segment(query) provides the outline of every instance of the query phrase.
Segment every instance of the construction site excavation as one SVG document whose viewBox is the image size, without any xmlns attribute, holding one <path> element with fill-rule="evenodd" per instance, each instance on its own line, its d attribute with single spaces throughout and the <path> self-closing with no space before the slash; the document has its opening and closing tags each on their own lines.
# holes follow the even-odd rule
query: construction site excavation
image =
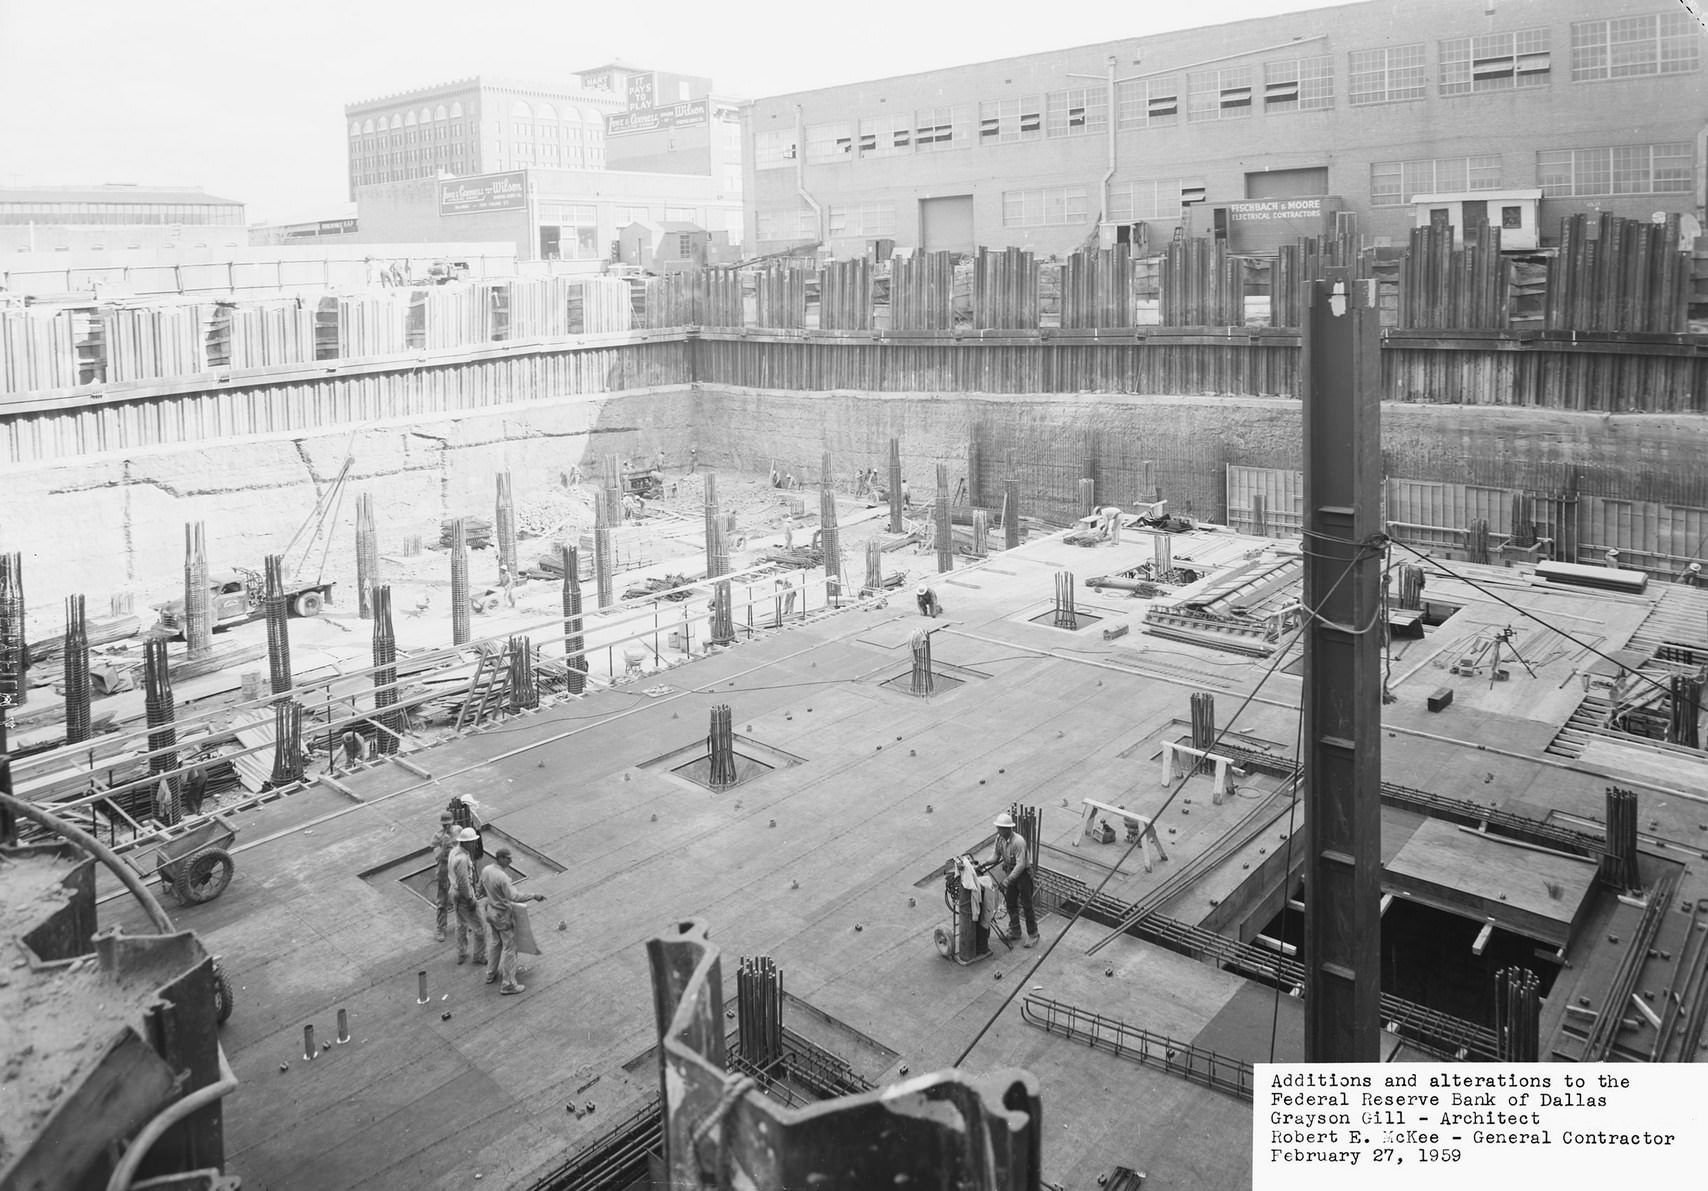
<svg viewBox="0 0 1708 1191">
<path fill-rule="evenodd" d="M 1258 153 L 1238 201 L 1190 178 L 1128 179 L 1135 136 L 1208 136 L 1226 120 L 1405 121 L 1403 48 L 1351 50 L 1289 13 L 1240 32 L 1271 71 L 1226 63 L 1220 32 L 1050 66 L 1022 59 L 945 71 L 944 89 L 1061 76 L 1062 92 L 899 110 L 923 76 L 868 85 L 896 114 L 819 120 L 849 87 L 728 106 L 751 247 L 745 255 L 672 217 L 645 267 L 626 263 L 646 228 L 577 212 L 568 169 L 391 178 L 364 138 L 458 119 L 374 99 L 350 115 L 351 194 L 397 221 L 526 219 L 523 241 L 414 274 L 325 252 L 320 281 L 266 283 L 152 293 L 10 291 L 0 282 L 0 1191 L 793 1191 L 1274 1189 L 1252 1135 L 1314 1155 L 1311 1115 L 1272 1117 L 1264 1065 L 1593 1073 L 1708 1060 L 1708 466 L 1708 262 L 1700 121 L 1649 146 L 1508 148 L 1505 180 L 1475 144 L 1356 167 L 1356 189 Z M 1675 121 L 1671 75 L 1696 70 L 1708 41 L 1656 14 L 1568 22 L 1504 1 L 1462 45 L 1429 32 L 1430 93 L 1528 115 L 1529 89 L 1606 81 L 1607 107 Z M 658 106 L 600 91 L 574 153 L 721 117 L 705 94 Z M 1102 183 L 948 191 L 1015 140 L 1042 160 L 1080 137 Z M 917 189 L 918 237 L 839 173 Z M 1349 38 L 1404 5 L 1348 5 Z"/>
</svg>

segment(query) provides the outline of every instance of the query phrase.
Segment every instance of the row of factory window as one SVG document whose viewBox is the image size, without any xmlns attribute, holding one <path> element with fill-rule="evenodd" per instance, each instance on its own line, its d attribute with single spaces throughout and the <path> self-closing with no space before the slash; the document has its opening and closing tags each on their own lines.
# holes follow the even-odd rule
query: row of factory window
<svg viewBox="0 0 1708 1191">
<path fill-rule="evenodd" d="M 244 225 L 244 207 L 240 204 L 110 203 L 104 202 L 0 202 L 0 224 L 18 225 L 49 222 L 64 225 Z"/>
<path fill-rule="evenodd" d="M 683 206 L 613 205 L 612 210 L 613 226 L 620 229 L 634 223 L 653 224 L 656 212 L 662 210 L 662 222 L 702 224 L 702 208 Z M 543 201 L 538 204 L 538 219 L 540 223 L 571 227 L 597 227 L 599 223 L 599 209 L 597 205 Z"/>
<path fill-rule="evenodd" d="M 352 153 L 357 156 L 371 155 L 406 146 L 437 142 L 458 142 L 473 134 L 473 126 L 460 121 L 426 128 L 364 136 L 351 140 Z"/>
<path fill-rule="evenodd" d="M 1689 142 L 1542 151 L 1536 154 L 1536 182 L 1548 198 L 1649 193 L 1687 193 L 1691 189 L 1693 154 Z M 1418 195 L 1502 189 L 1515 184 L 1503 178 L 1501 155 L 1375 162 L 1370 167 L 1371 206 L 1402 206 Z M 1116 222 L 1180 220 L 1186 206 L 1206 200 L 1203 178 L 1181 177 L 1111 184 L 1109 220 Z M 1086 224 L 1091 217 L 1090 192 L 1086 185 L 1009 190 L 1002 193 L 1002 227 L 1019 228 Z M 892 237 L 896 230 L 896 203 L 874 201 L 827 207 L 827 234 L 831 237 Z M 812 211 L 805 209 L 758 212 L 756 231 L 759 240 L 813 239 L 819 234 Z"/>
<path fill-rule="evenodd" d="M 463 105 L 458 101 L 447 106 L 441 103 L 435 110 L 424 106 L 418 115 L 412 110 L 406 113 L 394 113 L 389 116 L 369 117 L 359 122 L 351 121 L 349 136 L 354 137 L 360 134 L 372 134 L 390 129 L 400 130 L 421 124 L 460 119 L 464 116 Z"/>
<path fill-rule="evenodd" d="M 1107 133 L 1109 117 L 1107 87 L 1094 85 L 1007 99 L 939 107 L 805 127 L 805 161 L 816 164 L 958 148 Z M 1574 23 L 1571 27 L 1570 75 L 1574 83 L 1695 72 L 1701 65 L 1702 31 L 1687 11 Z M 1256 108 L 1269 113 L 1330 109 L 1336 103 L 1334 58 L 1323 54 L 1185 73 L 1185 119 L 1190 122 L 1247 118 Z M 1441 97 L 1540 87 L 1552 80 L 1551 29 L 1538 28 L 1439 41 L 1436 86 Z M 1428 92 L 1425 42 L 1351 52 L 1347 59 L 1347 102 L 1354 106 L 1425 99 Z M 1115 88 L 1115 124 L 1118 131 L 1177 125 L 1183 112 L 1180 74 L 1119 81 Z M 802 151 L 793 128 L 758 132 L 754 144 L 755 169 L 784 168 Z"/>
</svg>

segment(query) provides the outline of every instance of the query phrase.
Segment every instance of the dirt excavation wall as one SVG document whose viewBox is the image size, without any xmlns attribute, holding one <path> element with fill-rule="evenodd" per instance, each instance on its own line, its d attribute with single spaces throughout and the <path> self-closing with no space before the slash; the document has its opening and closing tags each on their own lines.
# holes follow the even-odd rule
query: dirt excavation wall
<svg viewBox="0 0 1708 1191">
<path fill-rule="evenodd" d="M 258 569 L 266 553 L 283 551 L 337 475 L 347 454 L 355 459 L 336 518 L 328 521 L 335 538 L 325 574 L 341 584 L 335 595 L 341 604 L 353 602 L 353 547 L 356 495 L 372 492 L 382 552 L 398 553 L 408 533 L 436 542 L 442 519 L 463 515 L 493 520 L 497 472 L 511 470 L 518 495 L 560 482 L 573 464 L 590 469 L 606 454 L 654 453 L 662 446 L 673 459 L 685 455 L 693 397 L 686 385 L 604 397 L 573 397 L 445 417 L 330 427 L 321 433 L 257 436 L 86 457 L 74 463 L 6 468 L 0 549 L 22 551 L 31 639 L 59 631 L 65 594 L 88 594 L 90 616 L 107 614 L 110 594 L 130 591 L 141 608 L 182 592 L 185 521 L 206 522 L 210 568 L 241 565 Z M 307 570 L 317 570 L 319 545 Z"/>
<path fill-rule="evenodd" d="M 1100 499 L 1131 503 L 1141 494 L 1149 461 L 1151 482 L 1181 511 L 1217 521 L 1226 515 L 1225 466 L 1301 467 L 1301 405 L 1292 399 L 1106 395 L 934 395 L 913 393 L 789 392 L 700 385 L 695 415 L 703 457 L 743 470 L 765 472 L 772 467 L 816 480 L 821 451 L 830 450 L 843 476 L 861 467 L 887 468 L 888 439 L 901 437 L 905 473 L 917 499 L 934 485 L 934 464 L 947 463 L 952 484 L 967 473 L 968 443 L 977 443 L 977 499 L 997 502 L 1008 449 L 1015 451 L 1028 513 L 1059 521 L 1077 508 L 1077 479 L 1095 475 Z M 1549 491 L 1574 484 L 1583 494 L 1708 506 L 1708 419 L 1686 415 L 1614 415 L 1546 410 L 1385 403 L 1382 414 L 1385 467 L 1390 476 Z"/>
</svg>

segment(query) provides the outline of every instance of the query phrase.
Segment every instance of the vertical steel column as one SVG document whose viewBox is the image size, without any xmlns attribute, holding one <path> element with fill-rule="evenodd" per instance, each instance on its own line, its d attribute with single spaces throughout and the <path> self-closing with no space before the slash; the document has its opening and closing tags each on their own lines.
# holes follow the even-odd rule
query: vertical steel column
<svg viewBox="0 0 1708 1191">
<path fill-rule="evenodd" d="M 706 578 L 716 578 L 728 572 L 727 553 L 723 545 L 721 514 L 717 494 L 716 473 L 708 471 L 704 477 L 704 504 L 703 509 L 706 570 Z"/>
<path fill-rule="evenodd" d="M 0 553 L 0 754 L 7 751 L 6 713 L 8 709 L 23 706 L 27 699 L 26 669 L 28 657 L 21 569 L 21 552 Z"/>
<path fill-rule="evenodd" d="M 709 770 L 709 784 L 715 789 L 725 789 L 735 784 L 738 778 L 733 743 L 732 713 L 729 704 L 718 704 L 711 709 L 708 742 Z"/>
<path fill-rule="evenodd" d="M 1004 481 L 1004 496 L 1002 512 L 1002 519 L 1004 535 L 1004 549 L 1016 549 L 1020 543 L 1020 486 L 1018 478 L 1012 475 Z"/>
<path fill-rule="evenodd" d="M 902 472 L 899 438 L 891 437 L 889 447 L 889 476 L 888 489 L 889 511 L 889 532 L 893 534 L 903 533 Z"/>
<path fill-rule="evenodd" d="M 1074 594 L 1074 577 L 1071 572 L 1061 571 L 1054 576 L 1054 609 L 1053 626 L 1076 631 L 1078 627 L 1077 612 Z"/>
<path fill-rule="evenodd" d="M 584 652 L 584 642 L 582 632 L 582 596 L 579 571 L 579 553 L 575 547 L 561 547 L 561 557 L 564 573 L 562 600 L 563 607 L 567 672 L 566 676 L 568 693 L 575 695 L 583 694 L 589 664 Z"/>
<path fill-rule="evenodd" d="M 976 438 L 968 442 L 966 451 L 967 469 L 966 483 L 968 504 L 975 507 L 980 505 L 978 484 L 981 459 L 979 445 Z"/>
<path fill-rule="evenodd" d="M 839 531 L 829 452 L 823 452 L 821 464 L 820 521 L 824 571 L 828 590 L 834 593 L 839 589 L 841 573 L 841 560 Z"/>
<path fill-rule="evenodd" d="M 179 769 L 176 751 L 175 709 L 168 667 L 166 642 L 165 638 L 151 638 L 144 643 L 145 715 L 149 729 L 148 744 L 149 750 L 175 749 L 151 757 L 149 767 L 151 774 L 160 775 L 176 795 L 180 779 L 166 776 Z M 164 821 L 169 825 L 176 821 L 175 817 Z M 176 810 L 177 798 L 171 799 Z"/>
<path fill-rule="evenodd" d="M 371 595 L 372 616 L 374 624 L 372 638 L 375 721 L 379 728 L 375 739 L 376 753 L 383 756 L 394 755 L 398 750 L 403 718 L 393 709 L 399 701 L 396 664 L 397 651 L 392 615 L 391 593 L 389 585 L 379 585 L 373 588 Z"/>
<path fill-rule="evenodd" d="M 539 706 L 538 690 L 533 663 L 533 650 L 530 637 L 510 637 L 507 642 L 508 688 L 508 710 L 515 712 Z"/>
<path fill-rule="evenodd" d="M 1095 480 L 1087 477 L 1079 479 L 1078 484 L 1079 513 L 1082 518 L 1091 515 L 1096 512 Z"/>
<path fill-rule="evenodd" d="M 866 571 L 865 590 L 870 593 L 880 593 L 884 590 L 882 571 L 882 540 L 876 537 L 868 539 L 866 547 Z"/>
<path fill-rule="evenodd" d="M 90 739 L 90 686 L 85 615 L 85 597 L 80 594 L 66 598 L 66 628 L 63 660 L 64 670 L 64 700 L 67 743 L 77 743 Z"/>
<path fill-rule="evenodd" d="M 921 628 L 911 635 L 910 642 L 912 660 L 910 685 L 912 694 L 922 697 L 927 697 L 934 693 L 934 671 L 932 666 L 930 632 Z"/>
<path fill-rule="evenodd" d="M 510 471 L 499 472 L 496 480 L 495 531 L 498 559 L 501 568 L 505 569 L 513 580 L 517 577 L 517 549 L 514 498 Z"/>
<path fill-rule="evenodd" d="M 954 563 L 952 523 L 950 516 L 950 497 L 946 465 L 939 463 L 936 468 L 935 533 L 937 562 L 939 574 L 953 570 Z"/>
<path fill-rule="evenodd" d="M 288 626 L 288 610 L 283 579 L 281 555 L 268 555 L 265 559 L 265 586 L 264 607 L 267 630 L 271 692 L 277 694 L 289 691 L 292 686 L 292 678 Z"/>
<path fill-rule="evenodd" d="M 302 708 L 294 699 L 286 698 L 275 704 L 275 754 L 271 782 L 275 786 L 281 786 L 302 779 L 304 771 L 302 744 Z"/>
<path fill-rule="evenodd" d="M 595 506 L 594 551 L 595 576 L 598 607 L 607 608 L 613 604 L 613 555 L 610 522 L 609 500 L 602 498 Z"/>
<path fill-rule="evenodd" d="M 454 646 L 466 644 L 471 640 L 471 611 L 468 569 L 469 565 L 466 520 L 458 517 L 452 523 L 452 537 L 450 559 L 451 583 L 451 615 Z"/>
<path fill-rule="evenodd" d="M 731 585 L 729 579 L 720 579 L 715 583 L 709 639 L 712 644 L 725 645 L 733 643 L 735 639 Z"/>
<path fill-rule="evenodd" d="M 212 613 L 205 540 L 205 525 L 201 522 L 186 523 L 186 545 L 184 633 L 189 659 L 206 658 L 212 651 Z"/>
<path fill-rule="evenodd" d="M 1380 746 L 1381 672 L 1378 634 L 1372 631 L 1379 609 L 1380 552 L 1373 540 L 1381 531 L 1380 382 L 1375 284 L 1346 267 L 1330 267 L 1311 287 L 1302 336 L 1305 520 L 1304 603 L 1310 612 L 1305 633 L 1303 729 L 1307 852 L 1304 962 L 1306 989 L 1305 1059 L 1312 1062 L 1374 1062 L 1379 1058 Z"/>
<path fill-rule="evenodd" d="M 374 615 L 372 590 L 378 579 L 378 549 L 371 493 L 362 493 L 357 497 L 356 514 L 356 551 L 358 612 L 361 619 L 369 619 Z"/>
<path fill-rule="evenodd" d="M 974 556 L 983 557 L 988 553 L 989 539 L 989 532 L 988 511 L 983 508 L 974 508 L 972 515 L 972 545 Z"/>
</svg>

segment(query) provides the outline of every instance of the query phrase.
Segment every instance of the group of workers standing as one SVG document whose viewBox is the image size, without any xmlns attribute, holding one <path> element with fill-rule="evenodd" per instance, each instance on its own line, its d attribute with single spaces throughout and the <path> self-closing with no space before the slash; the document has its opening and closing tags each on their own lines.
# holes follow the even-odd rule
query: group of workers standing
<svg viewBox="0 0 1708 1191">
<path fill-rule="evenodd" d="M 499 846 L 483 869 L 478 866 L 484 850 L 466 804 L 459 799 L 441 813 L 439 831 L 431 840 L 435 856 L 437 941 L 444 942 L 454 913 L 459 965 L 467 963 L 472 939 L 475 965 L 486 965 L 485 983 L 502 982 L 500 994 L 513 996 L 526 990 L 517 980 L 516 908 L 526 901 L 544 901 L 544 894 L 518 894 L 508 868 L 513 856 L 508 847 Z"/>
</svg>

